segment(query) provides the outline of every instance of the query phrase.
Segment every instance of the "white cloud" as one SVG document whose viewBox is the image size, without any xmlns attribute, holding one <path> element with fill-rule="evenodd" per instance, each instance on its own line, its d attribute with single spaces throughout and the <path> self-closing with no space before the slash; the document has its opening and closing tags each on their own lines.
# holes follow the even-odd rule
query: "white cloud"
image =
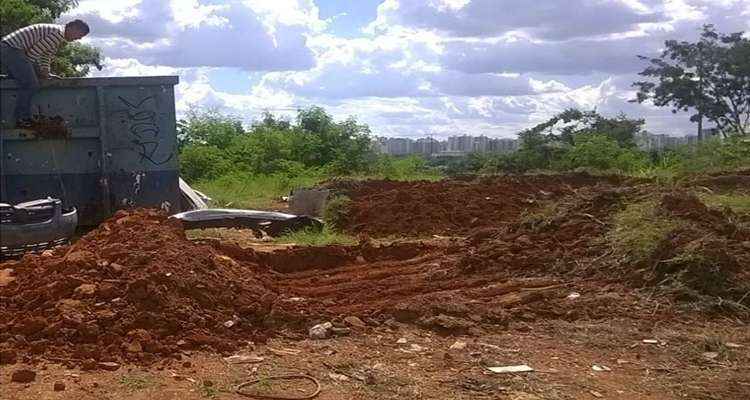
<svg viewBox="0 0 750 400">
<path fill-rule="evenodd" d="M 385 0 L 378 8 L 377 18 L 356 38 L 338 36 L 328 30 L 331 20 L 321 19 L 315 0 L 131 0 L 115 1 L 82 0 L 79 8 L 65 18 L 77 16 L 89 20 L 92 31 L 90 42 L 102 48 L 107 58 L 106 69 L 96 75 L 151 75 L 180 74 L 181 84 L 176 88 L 178 113 L 183 113 L 194 105 L 215 106 L 250 121 L 265 110 L 291 114 L 295 108 L 314 104 L 326 107 L 337 119 L 353 115 L 371 125 L 376 134 L 407 136 L 435 135 L 440 136 L 464 133 L 509 136 L 569 107 L 594 108 L 610 116 L 623 111 L 634 117 L 643 116 L 653 131 L 673 133 L 693 130 L 685 114 L 672 115 L 669 110 L 627 102 L 633 95 L 631 84 L 644 66 L 635 55 L 656 53 L 666 39 L 694 40 L 702 23 L 713 23 L 723 32 L 750 29 L 750 0 L 550 0 L 531 2 L 504 0 Z M 221 92 L 228 82 L 211 81 L 228 69 L 246 71 L 253 84 L 245 91 Z"/>
<path fill-rule="evenodd" d="M 326 22 L 318 20 L 318 10 L 310 0 L 276 0 L 230 1 L 217 5 L 195 0 L 142 0 L 131 4 L 128 12 L 105 5 L 111 2 L 99 2 L 100 8 L 89 1 L 66 16 L 86 19 L 92 29 L 90 42 L 101 47 L 107 55 L 116 58 L 137 58 L 147 64 L 168 65 L 179 67 L 231 67 L 249 70 L 297 70 L 310 68 L 316 63 L 313 54 L 307 44 L 307 35 L 323 28 Z"/>
<path fill-rule="evenodd" d="M 633 29 L 640 23 L 650 23 L 662 20 L 664 15 L 644 9 L 640 4 L 634 8 L 633 2 L 615 1 L 567 0 L 552 0 L 525 2 L 514 0 L 473 0 L 469 2 L 463 1 L 451 5 L 444 0 L 421 2 L 417 1 L 389 0 L 379 8 L 379 17 L 372 25 L 371 29 L 388 30 L 391 25 L 403 25 L 417 28 L 441 30 L 455 36 L 465 37 L 478 36 L 495 36 L 511 31 L 523 31 L 540 38 L 558 40 L 576 37 L 627 31 Z"/>
</svg>

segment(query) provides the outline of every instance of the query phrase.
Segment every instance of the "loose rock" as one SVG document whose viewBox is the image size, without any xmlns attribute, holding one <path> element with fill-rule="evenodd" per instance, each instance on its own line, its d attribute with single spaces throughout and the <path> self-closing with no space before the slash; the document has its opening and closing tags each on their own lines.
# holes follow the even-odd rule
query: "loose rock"
<svg viewBox="0 0 750 400">
<path fill-rule="evenodd" d="M 0 365 L 11 364 L 15 364 L 17 361 L 17 355 L 16 351 L 9 349 L 5 350 L 0 351 Z"/>
<path fill-rule="evenodd" d="M 467 347 L 467 343 L 462 341 L 456 341 L 455 343 L 451 345 L 449 349 L 454 350 L 462 350 L 466 348 Z"/>
<path fill-rule="evenodd" d="M 97 364 L 99 368 L 104 370 L 111 371 L 115 371 L 119 369 L 120 368 L 120 364 L 113 362 L 101 362 Z"/>
<path fill-rule="evenodd" d="M 84 360 L 81 366 L 81 369 L 85 371 L 92 371 L 97 369 L 97 363 L 96 361 L 92 359 L 87 359 L 89 360 Z"/>
<path fill-rule="evenodd" d="M 326 322 L 321 324 L 316 325 L 309 329 L 309 334 L 310 338 L 315 339 L 325 339 L 329 337 L 331 333 L 331 329 L 333 328 L 333 324 L 330 322 Z"/>
<path fill-rule="evenodd" d="M 12 382 L 21 383 L 28 383 L 33 382 L 36 378 L 36 372 L 29 370 L 25 369 L 21 369 L 13 372 L 11 379 Z"/>
<path fill-rule="evenodd" d="M 251 355 L 235 355 L 228 357 L 224 358 L 224 361 L 231 364 L 242 364 L 259 363 L 264 361 L 264 357 L 255 356 Z"/>
<path fill-rule="evenodd" d="M 8 269 L 4 269 L 0 270 L 0 287 L 6 286 L 16 280 L 16 278 L 12 276 L 14 270 L 9 268 Z"/>
<path fill-rule="evenodd" d="M 344 328 L 332 327 L 330 330 L 331 333 L 337 336 L 345 336 L 350 334 L 352 329 L 348 328 Z"/>
<path fill-rule="evenodd" d="M 349 316 L 345 318 L 344 319 L 344 323 L 345 321 L 348 325 L 360 328 L 365 328 L 367 325 L 359 318 L 355 316 Z"/>
</svg>

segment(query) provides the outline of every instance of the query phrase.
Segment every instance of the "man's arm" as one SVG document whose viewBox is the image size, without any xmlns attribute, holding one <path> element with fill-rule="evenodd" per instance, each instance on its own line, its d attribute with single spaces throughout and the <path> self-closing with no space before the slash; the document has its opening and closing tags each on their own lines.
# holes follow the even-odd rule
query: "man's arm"
<svg viewBox="0 0 750 400">
<path fill-rule="evenodd" d="M 51 58 L 48 54 L 43 56 L 39 57 L 38 62 L 39 70 L 38 68 L 39 79 L 50 79 L 50 72 Z"/>
</svg>

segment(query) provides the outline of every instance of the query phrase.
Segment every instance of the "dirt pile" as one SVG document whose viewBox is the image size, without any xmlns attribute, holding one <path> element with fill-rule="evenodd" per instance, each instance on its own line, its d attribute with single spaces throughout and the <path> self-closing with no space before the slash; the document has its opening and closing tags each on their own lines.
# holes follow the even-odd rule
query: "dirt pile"
<svg viewBox="0 0 750 400">
<path fill-rule="evenodd" d="M 558 201 L 551 207 L 528 214 L 509 223 L 502 228 L 492 231 L 482 230 L 473 233 L 468 240 L 471 247 L 459 261 L 459 267 L 466 273 L 482 273 L 488 271 L 504 271 L 519 277 L 543 274 L 565 277 L 591 277 L 595 270 L 581 267 L 591 264 L 593 259 L 599 259 L 607 250 L 601 239 L 608 229 L 608 219 L 632 190 L 619 188 L 607 185 L 600 185 L 580 189 L 574 193 Z"/>
<path fill-rule="evenodd" d="M 221 255 L 208 245 L 198 245 L 187 240 L 181 227 L 157 211 L 139 210 L 130 212 L 120 212 L 70 247 L 39 255 L 28 255 L 18 262 L 6 262 L 0 269 L 10 270 L 14 280 L 0 289 L 0 346 L 5 350 L 18 350 L 24 354 L 41 354 L 77 360 L 115 361 L 120 358 L 148 362 L 154 354 L 169 355 L 181 348 L 196 348 L 206 346 L 219 351 L 229 350 L 239 345 L 238 340 L 253 340 L 259 324 L 270 308 L 274 296 L 257 272 L 257 265 L 250 263 L 240 264 L 231 258 Z"/>
<path fill-rule="evenodd" d="M 684 192 L 664 194 L 659 205 L 659 212 L 665 217 L 682 220 L 684 223 L 664 238 L 648 260 L 653 272 L 648 282 L 669 288 L 680 300 L 706 302 L 709 296 L 720 300 L 715 304 L 748 312 L 750 305 L 750 271 L 747 267 L 750 263 L 750 227 L 740 222 L 738 217 L 729 209 L 723 210 L 709 208 L 695 195 Z"/>
<path fill-rule="evenodd" d="M 386 181 L 369 181 L 364 184 L 353 182 L 342 182 L 331 184 L 330 188 L 351 198 L 350 213 L 343 225 L 348 232 L 369 234 L 376 237 L 395 235 L 423 236 L 432 235 L 464 235 L 483 227 L 497 228 L 515 219 L 524 212 L 535 209 L 541 204 L 573 192 L 578 188 L 604 183 L 619 183 L 622 179 L 611 177 L 596 177 L 585 174 L 547 175 L 486 177 L 470 181 L 406 182 Z"/>
</svg>

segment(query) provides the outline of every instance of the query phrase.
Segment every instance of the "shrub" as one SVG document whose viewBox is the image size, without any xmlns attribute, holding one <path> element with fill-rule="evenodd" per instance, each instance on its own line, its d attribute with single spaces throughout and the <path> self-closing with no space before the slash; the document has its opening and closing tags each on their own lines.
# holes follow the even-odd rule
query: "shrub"
<svg viewBox="0 0 750 400">
<path fill-rule="evenodd" d="M 182 151 L 180 158 L 180 165 L 181 175 L 186 181 L 193 182 L 204 179 L 214 179 L 230 172 L 235 168 L 227 157 L 225 152 L 214 146 L 204 145 L 187 145 Z"/>
<path fill-rule="evenodd" d="M 323 218 L 327 226 L 334 231 L 339 231 L 343 230 L 346 224 L 351 207 L 351 199 L 346 196 L 335 196 L 328 200 L 328 201 L 323 212 Z"/>
</svg>

